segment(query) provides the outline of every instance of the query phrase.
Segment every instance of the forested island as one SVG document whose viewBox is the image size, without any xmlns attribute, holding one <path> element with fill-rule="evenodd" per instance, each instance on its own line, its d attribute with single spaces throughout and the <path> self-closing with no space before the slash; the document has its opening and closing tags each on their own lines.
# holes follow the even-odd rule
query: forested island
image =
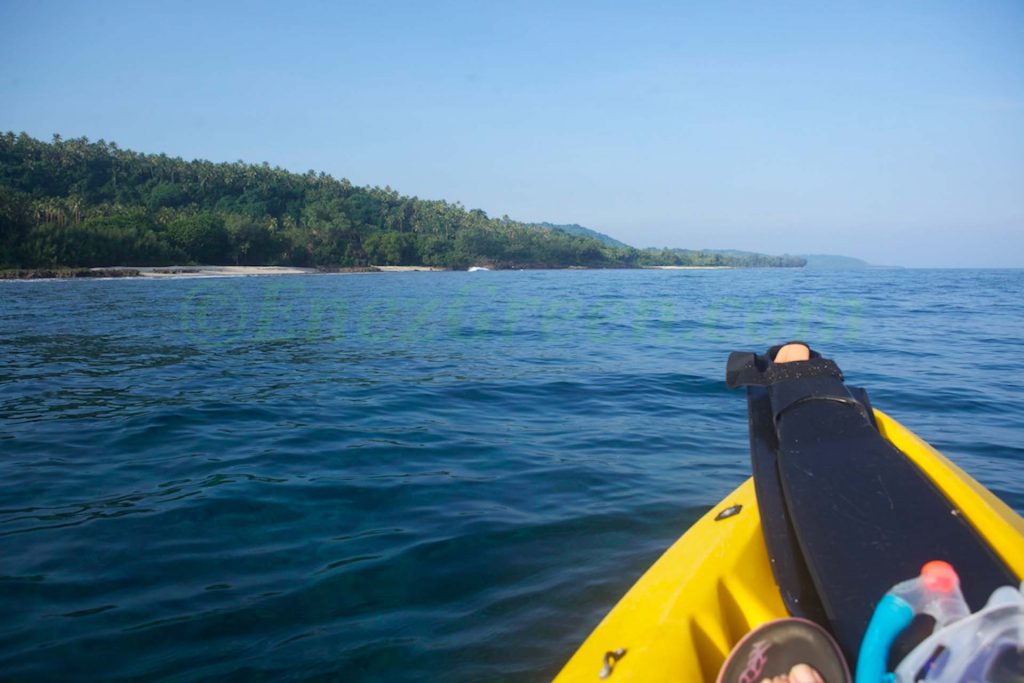
<svg viewBox="0 0 1024 683">
<path fill-rule="evenodd" d="M 335 269 L 387 265 L 429 266 L 458 269 L 481 264 L 496 268 L 520 268 L 684 266 L 801 267 L 806 261 L 796 256 L 730 255 L 708 251 L 673 249 L 639 249 L 595 238 L 590 230 L 520 222 L 506 217 L 496 218 L 457 203 L 404 196 L 388 187 L 358 187 L 320 172 L 293 173 L 267 164 L 216 163 L 135 152 L 101 140 L 53 138 L 50 143 L 12 132 L 0 135 L 0 268 L 20 269 L 86 268 L 108 266 L 161 266 L 173 264 L 274 265 Z"/>
</svg>

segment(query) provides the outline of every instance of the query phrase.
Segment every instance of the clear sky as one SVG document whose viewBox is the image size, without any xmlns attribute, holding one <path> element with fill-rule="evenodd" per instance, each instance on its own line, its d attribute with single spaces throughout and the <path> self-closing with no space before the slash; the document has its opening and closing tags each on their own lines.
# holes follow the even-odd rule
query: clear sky
<svg viewBox="0 0 1024 683">
<path fill-rule="evenodd" d="M 738 248 L 776 253 L 841 253 L 884 264 L 919 266 L 1024 266 L 1024 1 L 815 2 L 701 0 L 692 2 L 396 2 L 64 2 L 0 0 L 0 130 L 111 140 L 134 150 L 221 161 L 265 161 L 296 171 L 321 170 L 359 184 L 388 185 L 405 194 L 462 201 L 467 207 L 528 221 L 577 222 L 637 246 Z"/>
</svg>

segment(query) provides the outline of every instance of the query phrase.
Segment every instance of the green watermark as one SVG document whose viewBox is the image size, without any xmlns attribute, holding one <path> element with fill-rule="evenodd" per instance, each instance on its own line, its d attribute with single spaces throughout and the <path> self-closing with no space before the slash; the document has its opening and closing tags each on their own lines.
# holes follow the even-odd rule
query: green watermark
<svg viewBox="0 0 1024 683">
<path fill-rule="evenodd" d="M 363 346 L 438 343 L 448 339 L 546 343 L 557 342 L 594 346 L 603 344 L 716 345 L 735 340 L 762 340 L 766 343 L 795 338 L 812 340 L 815 345 L 859 340 L 865 304 L 858 298 L 803 296 L 787 299 L 763 297 L 751 300 L 732 294 L 695 299 L 680 296 L 632 297 L 538 293 L 511 293 L 492 281 L 470 280 L 452 289 L 408 290 L 396 295 L 364 289 L 310 287 L 305 279 L 288 281 L 281 277 L 258 287 L 239 287 L 235 281 L 198 281 L 188 290 L 179 307 L 179 325 L 185 339 L 194 345 L 227 345 L 273 343 L 349 343 Z"/>
</svg>

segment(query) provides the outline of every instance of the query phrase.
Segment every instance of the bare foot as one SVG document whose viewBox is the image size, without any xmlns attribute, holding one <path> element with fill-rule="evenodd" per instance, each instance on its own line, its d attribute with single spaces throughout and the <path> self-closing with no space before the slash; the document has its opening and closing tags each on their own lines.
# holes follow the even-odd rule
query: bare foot
<svg viewBox="0 0 1024 683">
<path fill-rule="evenodd" d="M 763 679 L 760 683 L 825 683 L 817 671 L 805 664 L 797 664 L 790 670 L 788 674 Z"/>
<path fill-rule="evenodd" d="M 807 361 L 810 357 L 809 349 L 806 345 L 797 343 L 784 345 L 778 352 L 774 360 L 775 363 L 783 363 L 799 361 Z M 803 681 L 799 681 L 796 683 L 803 683 Z"/>
</svg>

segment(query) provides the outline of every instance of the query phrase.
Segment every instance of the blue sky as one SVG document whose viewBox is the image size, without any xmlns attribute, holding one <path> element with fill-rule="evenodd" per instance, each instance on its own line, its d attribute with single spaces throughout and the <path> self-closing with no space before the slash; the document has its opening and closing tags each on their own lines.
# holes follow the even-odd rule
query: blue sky
<svg viewBox="0 0 1024 683">
<path fill-rule="evenodd" d="M 266 161 L 295 171 L 322 170 L 359 184 L 388 185 L 406 194 L 445 199 L 523 220 L 582 223 L 637 246 L 719 247 L 782 253 L 842 253 L 875 262 L 917 266 L 1024 266 L 1024 1 L 1002 2 L 369 2 L 226 3 L 190 2 L 0 2 L 0 130 L 112 140 L 135 150 L 222 161 Z"/>
</svg>

